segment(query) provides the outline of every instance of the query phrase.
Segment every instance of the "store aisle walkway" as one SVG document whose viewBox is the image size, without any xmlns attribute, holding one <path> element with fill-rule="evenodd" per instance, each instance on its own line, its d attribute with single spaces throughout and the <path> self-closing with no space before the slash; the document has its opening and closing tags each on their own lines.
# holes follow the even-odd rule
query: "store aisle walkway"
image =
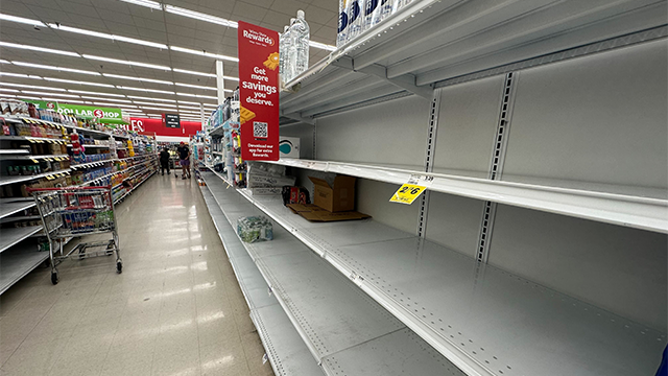
<svg viewBox="0 0 668 376">
<path fill-rule="evenodd" d="M 170 376 L 213 375 L 247 376 L 272 375 L 269 363 L 262 364 L 263 347 L 249 317 L 246 304 L 196 183 L 167 176 L 155 175 L 117 207 L 122 256 L 124 263 L 123 274 L 117 275 L 113 258 L 98 258 L 81 261 L 67 261 L 59 267 L 60 284 L 51 286 L 48 270 L 40 267 L 0 297 L 0 375 L 86 375 L 166 375 Z"/>
</svg>

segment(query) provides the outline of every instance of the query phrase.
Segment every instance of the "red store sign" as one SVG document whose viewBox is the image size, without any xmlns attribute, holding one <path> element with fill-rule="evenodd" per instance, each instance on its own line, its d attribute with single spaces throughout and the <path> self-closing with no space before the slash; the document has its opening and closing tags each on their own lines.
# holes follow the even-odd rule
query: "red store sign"
<svg viewBox="0 0 668 376">
<path fill-rule="evenodd" d="M 162 119 L 140 118 L 134 118 L 130 118 L 130 124 L 124 125 L 119 125 L 123 128 L 129 131 L 134 131 L 142 134 L 151 136 L 155 135 L 160 136 L 187 137 L 195 134 L 201 130 L 201 122 L 181 121 L 181 128 L 170 128 L 165 125 Z"/>
<path fill-rule="evenodd" d="M 279 159 L 279 107 L 278 76 L 279 56 L 278 33 L 274 31 L 244 22 L 238 21 L 238 45 L 240 92 L 240 132 L 242 155 L 243 160 L 271 160 L 275 161 Z"/>
</svg>

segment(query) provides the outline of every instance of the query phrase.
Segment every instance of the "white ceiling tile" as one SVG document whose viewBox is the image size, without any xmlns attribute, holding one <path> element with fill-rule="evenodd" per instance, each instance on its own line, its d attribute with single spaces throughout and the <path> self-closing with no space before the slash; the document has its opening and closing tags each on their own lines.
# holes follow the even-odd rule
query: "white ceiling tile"
<svg viewBox="0 0 668 376">
<path fill-rule="evenodd" d="M 160 33 L 161 37 L 164 38 L 164 33 L 166 32 L 166 28 L 164 22 L 160 21 L 155 21 L 150 19 L 138 17 L 134 17 L 134 21 L 137 28 L 140 36 L 145 35 L 149 36 L 152 35 L 148 32 L 156 32 Z"/>
<path fill-rule="evenodd" d="M 274 0 L 270 8 L 271 9 L 276 11 L 290 16 L 291 17 L 296 17 L 297 10 L 304 10 L 309 4 L 305 2 L 296 0 Z"/>
<path fill-rule="evenodd" d="M 269 10 L 267 8 L 261 7 L 240 1 L 237 1 L 234 7 L 232 14 L 232 19 L 237 20 L 237 19 L 242 20 L 246 22 L 254 22 L 261 21 Z"/>
<path fill-rule="evenodd" d="M 131 14 L 130 8 L 141 8 L 135 5 L 129 5 L 124 2 L 116 0 L 90 0 L 93 6 L 98 9 L 99 16 L 105 18 L 109 17 L 119 13 L 127 14 Z"/>
<path fill-rule="evenodd" d="M 60 6 L 61 10 L 73 15 L 87 17 L 91 17 L 95 18 L 104 17 L 103 15 L 99 14 L 95 7 L 91 5 L 88 5 L 67 0 L 49 0 L 54 1 Z"/>
<path fill-rule="evenodd" d="M 337 17 L 337 11 L 329 9 L 324 9 L 313 5 L 309 5 L 305 10 L 305 19 L 310 25 L 313 23 L 317 23 L 321 25 L 325 25 L 328 24 L 333 27 L 335 27 L 335 24 L 329 24 L 330 22 Z"/>
</svg>

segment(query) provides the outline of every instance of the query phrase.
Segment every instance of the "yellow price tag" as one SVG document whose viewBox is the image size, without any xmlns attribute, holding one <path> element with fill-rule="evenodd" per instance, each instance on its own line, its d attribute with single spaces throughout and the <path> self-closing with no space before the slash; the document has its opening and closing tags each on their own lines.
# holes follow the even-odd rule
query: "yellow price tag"
<svg viewBox="0 0 668 376">
<path fill-rule="evenodd" d="M 411 184 L 404 184 L 397 190 L 391 198 L 389 202 L 394 202 L 403 204 L 410 205 L 415 201 L 426 188 L 427 187 Z"/>
<path fill-rule="evenodd" d="M 33 163 L 39 163 L 36 159 L 32 158 L 30 158 Z"/>
</svg>

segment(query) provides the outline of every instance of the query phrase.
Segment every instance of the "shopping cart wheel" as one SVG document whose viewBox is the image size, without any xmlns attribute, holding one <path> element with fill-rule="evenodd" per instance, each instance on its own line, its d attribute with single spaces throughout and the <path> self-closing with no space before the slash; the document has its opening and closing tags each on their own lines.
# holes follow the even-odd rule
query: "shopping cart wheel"
<svg viewBox="0 0 668 376">
<path fill-rule="evenodd" d="M 51 277 L 51 281 L 53 285 L 55 285 L 59 282 L 57 272 L 52 272 Z"/>
<path fill-rule="evenodd" d="M 122 261 L 117 261 L 117 273 L 120 274 L 122 273 Z"/>
</svg>

